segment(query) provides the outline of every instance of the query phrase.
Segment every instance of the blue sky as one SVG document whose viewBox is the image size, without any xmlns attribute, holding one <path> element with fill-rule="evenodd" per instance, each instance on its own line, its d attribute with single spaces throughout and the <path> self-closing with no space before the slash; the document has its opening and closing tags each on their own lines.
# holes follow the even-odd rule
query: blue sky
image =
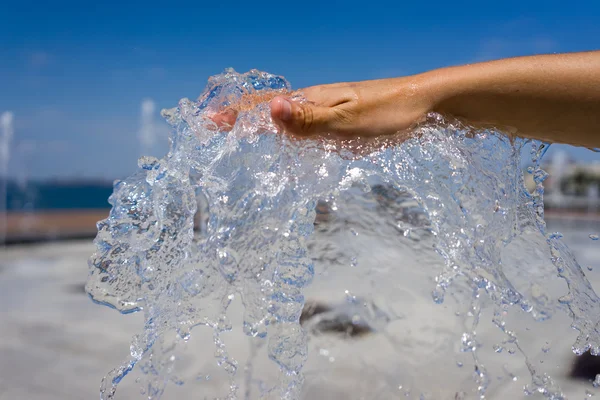
<svg viewBox="0 0 600 400">
<path fill-rule="evenodd" d="M 446 2 L 433 0 L 420 2 L 284 1 L 212 2 L 207 4 L 199 0 L 194 2 L 40 2 L 22 1 L 3 6 L 0 15 L 0 112 L 11 111 L 14 115 L 14 135 L 9 175 L 24 177 L 98 177 L 110 179 L 127 175 L 134 171 L 142 148 L 138 136 L 142 124 L 141 103 L 154 104 L 154 129 L 159 138 L 149 149 L 153 155 L 161 156 L 166 150 L 166 130 L 158 115 L 161 108 L 174 106 L 181 97 L 195 98 L 202 90 L 208 77 L 230 66 L 240 71 L 256 68 L 285 76 L 296 88 L 322 83 L 370 79 L 416 73 L 437 67 L 518 55 L 600 49 L 600 1 L 558 1 Z M 600 160 L 600 155 L 586 150 L 567 148 L 572 156 L 584 160 Z"/>
</svg>

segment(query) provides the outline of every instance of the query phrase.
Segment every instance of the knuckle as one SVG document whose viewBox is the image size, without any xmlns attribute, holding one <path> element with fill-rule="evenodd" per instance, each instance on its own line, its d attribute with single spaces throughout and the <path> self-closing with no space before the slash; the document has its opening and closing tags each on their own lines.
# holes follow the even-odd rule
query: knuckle
<svg viewBox="0 0 600 400">
<path fill-rule="evenodd" d="M 342 128 L 353 124 L 353 122 L 355 119 L 355 114 L 349 110 L 341 108 L 336 108 L 332 111 L 334 111 L 334 123 L 338 128 Z"/>
<path fill-rule="evenodd" d="M 314 111 L 312 107 L 301 107 L 302 112 L 301 110 L 300 129 L 305 133 L 312 133 L 315 126 L 315 115 Z"/>
</svg>

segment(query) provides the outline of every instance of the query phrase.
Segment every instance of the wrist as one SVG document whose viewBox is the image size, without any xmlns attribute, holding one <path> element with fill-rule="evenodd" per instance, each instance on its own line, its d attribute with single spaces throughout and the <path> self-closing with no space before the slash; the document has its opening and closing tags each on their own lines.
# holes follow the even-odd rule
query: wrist
<svg viewBox="0 0 600 400">
<path fill-rule="evenodd" d="M 450 67 L 427 72 L 419 75 L 419 79 L 423 88 L 423 95 L 427 99 L 428 103 L 429 112 L 434 112 L 446 115 L 451 115 L 456 117 L 460 117 L 461 113 L 458 99 L 468 95 L 473 90 L 476 83 L 471 75 L 465 74 L 462 67 Z"/>
</svg>

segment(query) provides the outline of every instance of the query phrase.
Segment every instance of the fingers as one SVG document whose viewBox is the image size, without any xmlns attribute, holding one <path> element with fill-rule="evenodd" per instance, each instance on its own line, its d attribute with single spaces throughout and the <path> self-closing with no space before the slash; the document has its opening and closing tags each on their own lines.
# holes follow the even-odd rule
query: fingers
<svg viewBox="0 0 600 400">
<path fill-rule="evenodd" d="M 352 92 L 343 87 L 313 86 L 300 91 L 311 103 L 301 103 L 293 101 L 281 95 L 273 97 L 270 103 L 271 115 L 275 123 L 281 127 L 288 133 L 301 136 L 306 136 L 330 133 L 335 133 L 336 127 L 341 121 L 339 113 L 334 107 L 353 100 Z M 235 106 L 224 110 L 210 117 L 218 131 L 228 131 L 232 129 L 238 116 L 239 107 Z M 253 97 L 255 107 L 257 102 Z"/>
<path fill-rule="evenodd" d="M 334 115 L 331 108 L 309 104 L 301 104 L 290 100 L 281 96 L 277 96 L 270 102 L 271 110 L 271 115 L 275 122 L 279 123 L 289 133 L 302 136 L 306 136 L 318 134 L 324 134 L 331 130 L 335 121 Z"/>
</svg>

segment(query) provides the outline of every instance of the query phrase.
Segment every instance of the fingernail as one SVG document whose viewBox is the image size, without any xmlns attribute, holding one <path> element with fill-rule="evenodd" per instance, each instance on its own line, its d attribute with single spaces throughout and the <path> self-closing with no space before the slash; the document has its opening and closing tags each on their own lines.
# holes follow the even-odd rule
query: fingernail
<svg viewBox="0 0 600 400">
<path fill-rule="evenodd" d="M 286 99 L 281 99 L 282 110 L 281 115 L 281 120 L 286 121 L 287 121 L 291 120 L 292 116 L 292 106 L 290 102 Z"/>
</svg>

